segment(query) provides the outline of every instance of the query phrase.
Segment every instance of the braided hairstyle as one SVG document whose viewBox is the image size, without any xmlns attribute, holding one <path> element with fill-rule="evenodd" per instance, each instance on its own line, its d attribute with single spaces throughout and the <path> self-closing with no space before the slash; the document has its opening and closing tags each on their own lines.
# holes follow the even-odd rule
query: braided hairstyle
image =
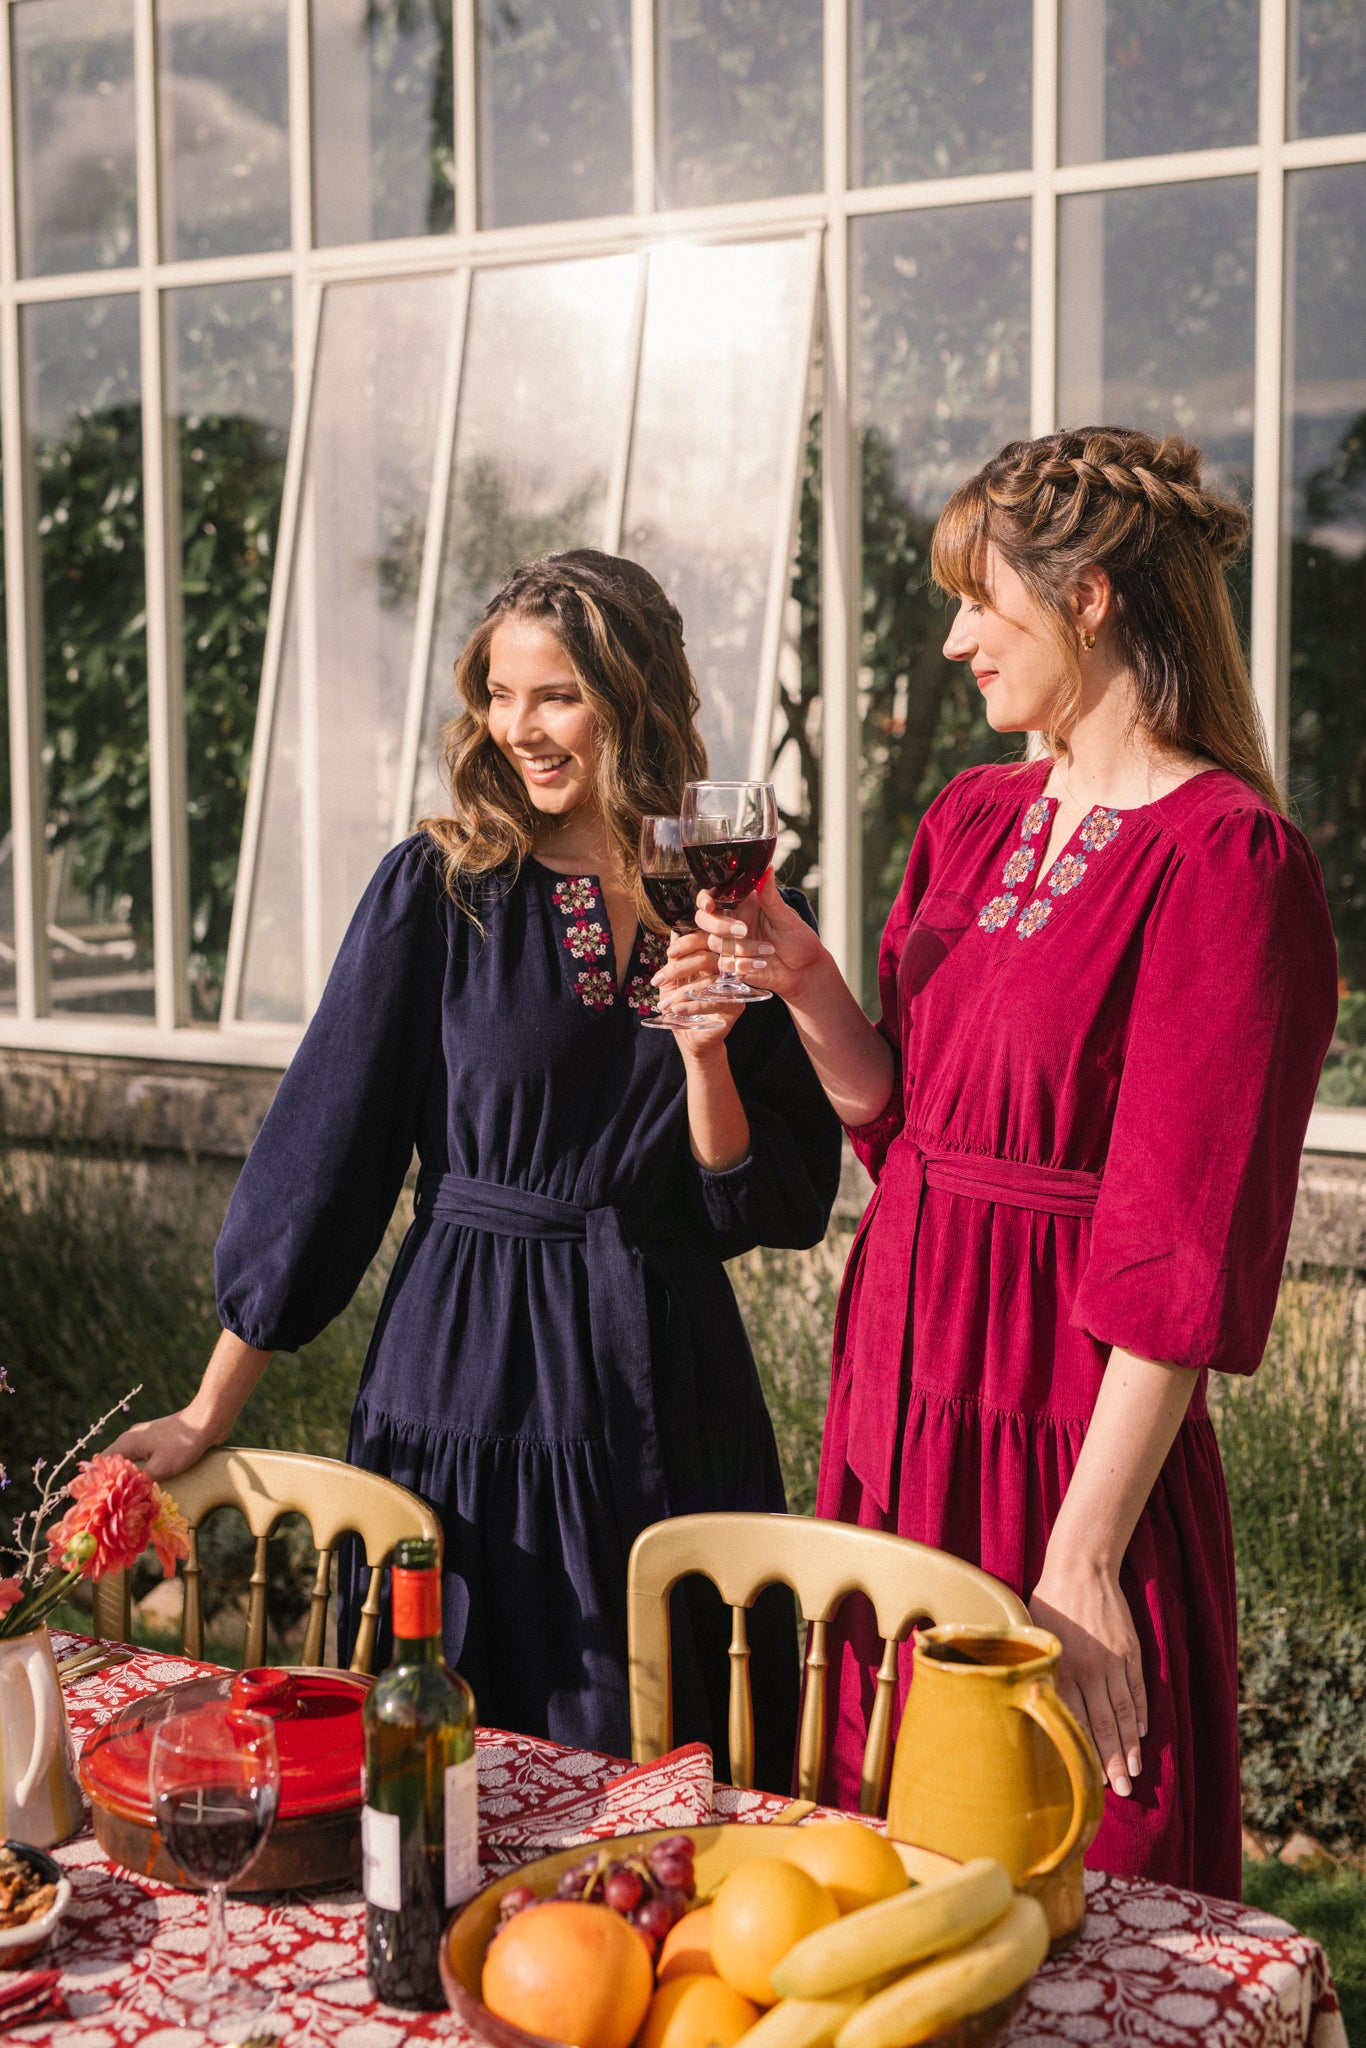
<svg viewBox="0 0 1366 2048">
<path fill-rule="evenodd" d="M 645 897 L 638 870 L 639 827 L 645 814 L 677 814 L 685 784 L 706 775 L 706 753 L 697 725 L 700 697 L 686 656 L 681 616 L 655 578 L 639 564 L 593 549 L 579 549 L 546 556 L 516 569 L 488 605 L 456 662 L 455 681 L 464 708 L 444 731 L 443 764 L 452 793 L 453 815 L 423 820 L 422 828 L 437 845 L 451 898 L 478 924 L 469 884 L 497 875 L 509 879 L 532 852 L 540 819 L 522 781 L 489 734 L 489 666 L 491 639 L 500 622 L 515 616 L 542 624 L 558 638 L 595 720 L 598 752 L 596 793 L 607 831 L 648 928 L 665 929 Z"/>
<path fill-rule="evenodd" d="M 1281 807 L 1222 569 L 1245 546 L 1250 524 L 1241 506 L 1202 484 L 1200 449 L 1174 435 L 1159 439 L 1135 429 L 1088 427 L 1009 444 L 953 493 L 933 535 L 932 573 L 940 588 L 990 605 L 986 576 L 988 545 L 1018 574 L 1058 633 L 1065 660 L 1058 709 L 1044 741 L 1060 753 L 1080 708 L 1082 672 L 1069 594 L 1083 570 L 1103 568 L 1111 583 L 1119 653 L 1135 681 L 1137 726 L 1162 746 L 1206 757 L 1239 776 L 1277 808 Z"/>
</svg>

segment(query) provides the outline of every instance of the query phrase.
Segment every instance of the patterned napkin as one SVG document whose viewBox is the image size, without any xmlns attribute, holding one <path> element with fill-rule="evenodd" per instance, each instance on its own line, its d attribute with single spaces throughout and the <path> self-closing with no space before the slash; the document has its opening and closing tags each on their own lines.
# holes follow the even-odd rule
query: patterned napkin
<svg viewBox="0 0 1366 2048">
<path fill-rule="evenodd" d="M 709 1824 L 713 1818 L 713 1767 L 710 1747 L 696 1742 L 674 1750 L 651 1763 L 635 1767 L 592 1789 L 574 1787 L 538 1800 L 530 1812 L 519 1799 L 499 1797 L 505 1761 L 496 1745 L 481 1746 L 479 1754 L 482 1853 L 524 1857 L 654 1828 L 684 1828 Z"/>
<path fill-rule="evenodd" d="M 61 1973 L 58 1969 L 42 1970 L 18 1970 L 0 1975 L 0 2036 L 12 2027 L 44 2020 L 69 2019 L 71 2015 L 64 1997 L 55 1989 Z"/>
</svg>

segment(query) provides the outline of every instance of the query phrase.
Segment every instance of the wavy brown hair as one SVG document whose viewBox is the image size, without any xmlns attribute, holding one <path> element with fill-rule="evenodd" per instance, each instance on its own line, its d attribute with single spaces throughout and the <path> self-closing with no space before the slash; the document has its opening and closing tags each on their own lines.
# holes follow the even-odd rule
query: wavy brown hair
<svg viewBox="0 0 1366 2048">
<path fill-rule="evenodd" d="M 421 826 L 439 848 L 449 894 L 478 923 L 471 887 L 492 878 L 513 879 L 533 848 L 540 819 L 521 780 L 492 738 L 489 729 L 489 647 L 499 623 L 511 617 L 533 620 L 556 634 L 595 721 L 598 755 L 597 797 L 611 843 L 634 893 L 639 916 L 654 930 L 665 930 L 646 898 L 639 878 L 638 845 L 643 816 L 679 812 L 685 783 L 706 776 L 706 751 L 696 724 L 701 701 L 686 655 L 681 616 L 652 574 L 630 560 L 587 548 L 542 557 L 516 569 L 488 605 L 455 664 L 456 689 L 465 707 L 445 730 L 442 761 L 452 794 L 453 815 L 426 819 Z"/>
<path fill-rule="evenodd" d="M 1204 486 L 1199 448 L 1173 435 L 1160 439 L 1130 428 L 1088 427 L 1009 444 L 952 494 L 935 529 L 931 573 L 943 591 L 991 604 L 985 569 L 988 544 L 1018 574 L 1057 633 L 1065 664 L 1056 715 L 1043 739 L 1055 754 L 1062 752 L 1080 708 L 1082 673 L 1076 624 L 1067 600 L 1083 570 L 1101 567 L 1110 579 L 1120 654 L 1134 679 L 1136 727 L 1165 747 L 1202 755 L 1235 774 L 1282 810 L 1222 568 L 1246 545 L 1250 523 L 1239 504 Z"/>
</svg>

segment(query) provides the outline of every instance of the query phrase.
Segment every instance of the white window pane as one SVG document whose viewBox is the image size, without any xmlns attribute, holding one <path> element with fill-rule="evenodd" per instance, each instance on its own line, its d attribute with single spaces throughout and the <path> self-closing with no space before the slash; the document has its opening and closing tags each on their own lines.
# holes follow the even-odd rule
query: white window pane
<svg viewBox="0 0 1366 2048">
<path fill-rule="evenodd" d="M 1064 198 L 1059 213 L 1059 420 L 1071 426 L 1102 422 L 1180 434 L 1201 444 L 1211 473 L 1245 496 L 1251 496 L 1256 189 L 1252 179 L 1235 179 Z"/>
<path fill-rule="evenodd" d="M 289 244 L 288 81 L 286 0 L 162 0 L 157 10 L 164 254 L 168 260 L 220 256 L 286 248 Z"/>
<path fill-rule="evenodd" d="M 451 0 L 311 0 L 315 240 L 322 246 L 449 232 L 454 225 L 453 60 Z"/>
<path fill-rule="evenodd" d="M 21 271 L 33 275 L 126 265 L 138 261 L 133 63 L 133 0 L 21 0 L 12 8 L 20 257 Z"/>
<path fill-rule="evenodd" d="M 552 550 L 603 543 L 608 482 L 627 424 L 632 318 L 640 267 L 637 257 L 618 257 L 481 272 L 473 280 L 429 685 L 426 727 L 414 816 L 444 811 L 449 803 L 436 769 L 440 729 L 456 709 L 451 679 L 454 660 L 488 600 L 516 564 Z"/>
<path fill-rule="evenodd" d="M 851 181 L 858 186 L 1028 167 L 1031 149 L 1032 0 L 957 0 L 948 8 L 939 0 L 864 0 L 855 13 L 854 79 L 851 112 Z"/>
<path fill-rule="evenodd" d="M 135 297 L 121 296 L 30 306 L 23 315 L 29 428 L 35 477 L 41 590 L 48 845 L 47 920 L 53 1008 L 59 1012 L 153 1013 L 148 709 L 138 305 Z"/>
<path fill-rule="evenodd" d="M 324 301 L 311 409 L 308 463 L 289 594 L 286 661 L 272 730 L 261 833 L 249 910 L 248 943 L 239 1013 L 248 1020 L 301 1021 L 311 1008 L 354 906 L 391 839 L 440 393 L 455 303 L 455 280 L 439 276 L 329 286 Z"/>
<path fill-rule="evenodd" d="M 919 211 L 856 222 L 853 251 L 858 326 L 855 377 L 862 529 L 860 690 L 864 999 L 875 1009 L 878 943 L 921 814 L 948 779 L 959 770 L 1019 748 L 1013 735 L 1003 744 L 990 732 L 971 673 L 941 656 L 948 621 L 928 580 L 930 542 L 936 518 L 949 492 L 1008 441 L 1029 433 L 1030 210 L 1023 202 Z"/>
<path fill-rule="evenodd" d="M 520 0 L 515 9 L 502 0 L 480 0 L 480 225 L 497 226 L 626 213 L 632 205 L 630 0 Z"/>
<path fill-rule="evenodd" d="M 1289 100 L 1290 133 L 1296 137 L 1358 132 L 1366 128 L 1366 12 L 1357 0 L 1298 0 L 1292 11 L 1291 59 L 1293 70 Z"/>
<path fill-rule="evenodd" d="M 713 774 L 724 777 L 750 774 L 757 718 L 767 741 L 771 705 L 760 701 L 760 654 L 777 547 L 785 549 L 792 510 L 781 489 L 800 446 L 814 287 L 812 252 L 804 241 L 705 247 L 678 245 L 653 252 L 621 550 L 654 572 L 683 615 L 688 653 L 702 693 L 702 726 Z"/>
<path fill-rule="evenodd" d="M 1338 1028 L 1320 1084 L 1319 1101 L 1336 1106 L 1366 1105 L 1366 742 L 1366 316 L 1366 272 L 1361 261 L 1361 225 L 1366 213 L 1366 164 L 1293 174 L 1287 183 L 1288 247 L 1292 257 L 1293 359 L 1290 365 L 1289 696 L 1290 796 L 1320 859 L 1337 936 L 1343 990 Z"/>
<path fill-rule="evenodd" d="M 1060 103 L 1062 162 L 1077 163 L 1244 144 L 1257 140 L 1259 0 L 1062 0 L 1061 29 L 1062 90 Z"/>
</svg>

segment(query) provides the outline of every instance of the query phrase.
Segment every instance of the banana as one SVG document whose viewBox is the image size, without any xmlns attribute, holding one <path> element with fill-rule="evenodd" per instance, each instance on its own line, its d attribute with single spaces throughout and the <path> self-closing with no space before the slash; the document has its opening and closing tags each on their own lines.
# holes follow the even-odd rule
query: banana
<svg viewBox="0 0 1366 2048">
<path fill-rule="evenodd" d="M 1034 1898 L 1020 1894 L 996 1924 L 966 1946 L 923 1964 L 865 2002 L 845 2021 L 835 2039 L 834 2048 L 910 2048 L 1005 1999 L 1030 1978 L 1049 1951 L 1049 1932 L 1044 1910 Z"/>
<path fill-rule="evenodd" d="M 863 2001 L 860 1993 L 829 1999 L 783 1999 L 768 2009 L 743 2037 L 745 2048 L 830 2048 L 841 2026 Z"/>
<path fill-rule="evenodd" d="M 779 1996 L 806 1999 L 830 1997 L 892 1970 L 900 1970 L 926 1957 L 964 1944 L 1005 1913 L 1014 1893 L 1008 1873 L 992 1859 L 979 1858 L 968 1863 L 948 1877 L 918 1886 L 854 1911 L 799 1941 L 771 1970 L 771 1984 Z"/>
</svg>

